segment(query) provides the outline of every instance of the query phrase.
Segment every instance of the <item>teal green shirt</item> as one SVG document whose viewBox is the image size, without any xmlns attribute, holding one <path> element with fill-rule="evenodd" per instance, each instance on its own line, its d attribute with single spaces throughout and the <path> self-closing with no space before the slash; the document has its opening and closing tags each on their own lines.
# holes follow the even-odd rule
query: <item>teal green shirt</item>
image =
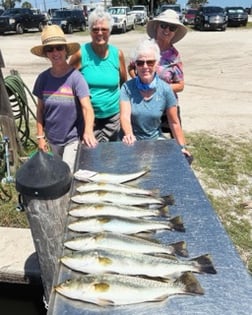
<svg viewBox="0 0 252 315">
<path fill-rule="evenodd" d="M 119 113 L 120 82 L 119 67 L 119 52 L 117 48 L 111 45 L 108 45 L 109 52 L 107 57 L 101 58 L 95 54 L 90 43 L 85 44 L 81 45 L 81 66 L 80 71 L 84 77 L 88 84 L 90 91 L 91 99 L 91 103 L 93 107 L 95 114 L 95 118 L 106 118 L 114 115 Z"/>
</svg>

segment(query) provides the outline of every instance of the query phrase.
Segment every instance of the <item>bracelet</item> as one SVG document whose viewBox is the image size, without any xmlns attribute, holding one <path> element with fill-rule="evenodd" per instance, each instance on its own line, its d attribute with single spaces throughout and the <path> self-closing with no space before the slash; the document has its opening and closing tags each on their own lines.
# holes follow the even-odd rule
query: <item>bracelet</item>
<svg viewBox="0 0 252 315">
<path fill-rule="evenodd" d="M 187 146 L 185 145 L 180 145 L 181 150 L 186 149 L 187 149 Z"/>
<path fill-rule="evenodd" d="M 45 135 L 39 135 L 35 138 L 40 139 L 41 139 L 45 138 Z"/>
</svg>

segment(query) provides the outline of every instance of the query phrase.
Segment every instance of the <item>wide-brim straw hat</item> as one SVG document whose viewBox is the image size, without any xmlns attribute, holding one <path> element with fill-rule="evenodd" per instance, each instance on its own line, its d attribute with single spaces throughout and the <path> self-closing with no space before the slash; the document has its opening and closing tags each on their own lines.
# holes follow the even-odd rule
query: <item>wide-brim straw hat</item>
<svg viewBox="0 0 252 315">
<path fill-rule="evenodd" d="M 58 45 L 66 45 L 67 55 L 69 56 L 73 54 L 79 50 L 80 48 L 80 44 L 76 42 L 74 42 L 69 43 L 66 39 L 63 30 L 57 25 L 47 25 L 43 30 L 41 35 L 41 39 L 42 45 L 35 46 L 31 49 L 31 53 L 38 56 L 42 57 L 46 57 L 44 49 L 45 46 Z"/>
<path fill-rule="evenodd" d="M 147 25 L 147 33 L 150 37 L 155 39 L 158 25 L 159 25 L 159 22 L 164 22 L 177 25 L 177 29 L 174 36 L 171 41 L 171 43 L 175 43 L 182 39 L 186 34 L 187 32 L 187 28 L 181 23 L 179 19 L 179 15 L 173 10 L 172 9 L 168 9 L 161 13 L 152 20 L 149 21 Z"/>
</svg>

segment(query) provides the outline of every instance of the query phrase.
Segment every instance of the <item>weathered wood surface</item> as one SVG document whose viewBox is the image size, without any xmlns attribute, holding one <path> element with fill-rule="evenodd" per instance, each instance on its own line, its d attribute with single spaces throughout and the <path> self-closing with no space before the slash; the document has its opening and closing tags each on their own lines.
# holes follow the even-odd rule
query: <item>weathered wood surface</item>
<svg viewBox="0 0 252 315">
<path fill-rule="evenodd" d="M 23 197 L 25 209 L 30 226 L 35 248 L 37 253 L 41 272 L 42 283 L 44 288 L 45 297 L 46 301 L 49 301 L 49 297 L 51 293 L 53 278 L 58 266 L 58 258 L 62 251 L 62 236 L 63 238 L 66 222 L 66 213 L 69 200 L 69 196 L 68 193 L 63 196 L 54 200 L 38 200 L 33 197 L 24 195 Z"/>
<path fill-rule="evenodd" d="M 1 69 L 1 65 L 4 65 L 2 55 L 0 49 L 0 141 L 2 140 L 1 137 L 2 136 L 8 137 L 10 144 L 10 149 L 12 153 L 12 164 L 15 170 L 19 165 L 19 156 L 22 152 L 22 148 L 20 143 L 16 125 L 11 106 L 8 94 L 6 90 L 4 80 Z"/>
</svg>

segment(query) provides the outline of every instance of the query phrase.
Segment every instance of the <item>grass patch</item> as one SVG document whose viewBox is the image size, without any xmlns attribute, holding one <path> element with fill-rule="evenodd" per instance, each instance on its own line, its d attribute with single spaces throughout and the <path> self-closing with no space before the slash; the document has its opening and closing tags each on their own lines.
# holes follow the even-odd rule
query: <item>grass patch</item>
<svg viewBox="0 0 252 315">
<path fill-rule="evenodd" d="M 17 211 L 17 208 L 19 204 L 18 195 L 15 188 L 15 184 L 11 183 L 9 184 L 0 184 L 0 226 L 9 227 L 24 228 L 28 228 L 29 226 L 27 218 L 25 212 L 21 212 Z"/>
<path fill-rule="evenodd" d="M 216 211 L 222 223 L 235 245 L 249 271 L 252 272 L 252 235 L 251 231 L 252 221 L 252 206 L 246 207 L 247 202 L 252 201 L 252 140 L 227 136 L 222 137 L 218 136 L 210 136 L 205 133 L 191 133 L 186 135 L 195 159 L 192 166 L 213 207 Z"/>
</svg>

